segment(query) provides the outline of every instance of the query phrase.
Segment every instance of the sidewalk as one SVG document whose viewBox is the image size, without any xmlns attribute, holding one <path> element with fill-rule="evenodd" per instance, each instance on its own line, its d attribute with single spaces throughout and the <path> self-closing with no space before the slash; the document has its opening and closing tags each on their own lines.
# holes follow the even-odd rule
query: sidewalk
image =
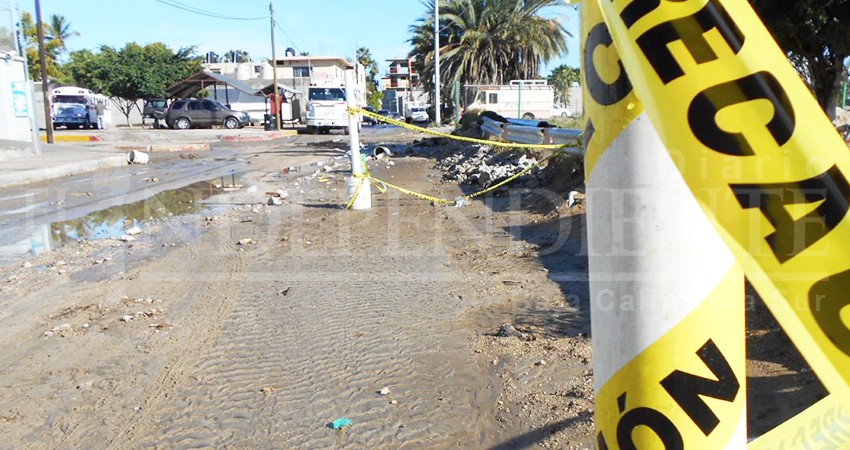
<svg viewBox="0 0 850 450">
<path fill-rule="evenodd" d="M 11 186 L 24 184 L 72 175 L 110 167 L 117 167 L 127 164 L 126 153 L 118 153 L 112 146 L 95 147 L 41 144 L 42 154 L 37 156 L 33 154 L 31 143 L 4 140 L 0 140 L 0 189 Z"/>
<path fill-rule="evenodd" d="M 267 141 L 297 135 L 297 130 L 281 130 L 275 133 L 257 129 L 223 130 L 185 130 L 177 133 L 172 130 L 116 129 L 96 131 L 98 133 L 62 134 L 55 136 L 57 144 L 41 143 L 42 154 L 35 157 L 31 142 L 0 140 L 0 188 L 24 184 L 83 173 L 127 164 L 127 153 L 131 151 L 156 152 L 197 151 L 210 150 L 212 142 L 244 142 Z M 76 145 L 71 142 L 83 144 L 91 142 L 97 145 Z"/>
</svg>

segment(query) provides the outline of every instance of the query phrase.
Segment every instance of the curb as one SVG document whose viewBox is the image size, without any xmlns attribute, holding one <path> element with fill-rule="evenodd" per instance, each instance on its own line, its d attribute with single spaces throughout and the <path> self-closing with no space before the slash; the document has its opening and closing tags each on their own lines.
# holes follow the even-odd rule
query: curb
<svg viewBox="0 0 850 450">
<path fill-rule="evenodd" d="M 285 137 L 294 136 L 298 134 L 297 130 L 280 130 L 277 132 L 270 132 L 263 135 L 256 136 L 234 135 L 222 136 L 220 140 L 223 142 L 239 142 L 262 141 L 274 140 Z"/>
<path fill-rule="evenodd" d="M 193 144 L 158 145 L 119 145 L 114 147 L 116 150 L 124 152 L 134 151 L 151 152 L 170 152 L 193 151 L 203 151 L 210 150 L 210 144 L 206 143 L 197 143 Z"/>
<path fill-rule="evenodd" d="M 92 135 L 60 135 L 58 136 L 54 135 L 54 142 L 101 142 L 102 138 L 98 136 Z M 41 135 L 40 138 L 41 142 L 47 142 L 47 135 Z"/>
<path fill-rule="evenodd" d="M 118 167 L 127 165 L 126 157 L 123 155 L 114 155 L 91 160 L 59 164 L 54 166 L 35 169 L 20 170 L 4 174 L 0 174 L 0 187 L 6 187 L 37 182 L 94 171 L 106 168 Z"/>
</svg>

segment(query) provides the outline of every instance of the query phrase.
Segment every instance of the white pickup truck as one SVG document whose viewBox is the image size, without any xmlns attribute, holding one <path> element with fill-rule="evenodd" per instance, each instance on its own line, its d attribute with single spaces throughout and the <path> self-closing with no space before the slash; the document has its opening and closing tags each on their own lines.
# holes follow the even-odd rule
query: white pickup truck
<svg viewBox="0 0 850 450">
<path fill-rule="evenodd" d="M 412 105 L 406 108 L 405 119 L 407 123 L 426 123 L 430 121 L 429 115 L 428 115 L 426 107 L 422 105 Z"/>
</svg>

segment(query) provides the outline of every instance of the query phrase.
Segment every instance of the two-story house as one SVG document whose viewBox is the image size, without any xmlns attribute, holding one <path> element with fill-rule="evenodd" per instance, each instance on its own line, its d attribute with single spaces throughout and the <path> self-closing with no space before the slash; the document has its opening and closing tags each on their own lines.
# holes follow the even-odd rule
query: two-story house
<svg viewBox="0 0 850 450">
<path fill-rule="evenodd" d="M 427 104 L 428 100 L 428 95 L 422 88 L 420 81 L 419 75 L 413 67 L 413 58 L 394 58 L 387 61 L 389 67 L 388 71 L 381 80 L 381 89 L 384 93 L 382 107 L 384 109 L 404 115 L 404 104 L 409 103 Z"/>
</svg>

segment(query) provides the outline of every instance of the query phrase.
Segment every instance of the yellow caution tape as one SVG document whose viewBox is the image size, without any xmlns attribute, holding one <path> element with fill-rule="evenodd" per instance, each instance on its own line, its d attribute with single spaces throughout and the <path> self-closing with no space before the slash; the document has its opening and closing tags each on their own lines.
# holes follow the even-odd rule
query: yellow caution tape
<svg viewBox="0 0 850 450">
<path fill-rule="evenodd" d="M 346 211 L 352 208 L 362 189 L 365 183 L 366 177 L 362 175 L 354 177 L 359 178 L 358 184 L 352 196 L 349 200 L 345 207 Z"/>
<path fill-rule="evenodd" d="M 731 442 L 744 437 L 740 429 L 745 417 L 746 389 L 743 294 L 743 277 L 739 266 L 734 266 L 699 305 L 666 333 L 622 366 L 599 389 L 596 396 L 595 415 L 598 449 L 698 448 L 703 449 L 726 448 Z M 597 3 L 589 2 L 582 7 L 582 64 L 585 116 L 585 169 L 589 187 L 595 189 L 592 173 L 601 157 L 628 126 L 636 126 L 635 121 L 645 110 L 634 92 Z M 608 314 L 611 308 L 624 308 L 623 314 L 633 311 L 626 300 L 605 297 L 606 289 L 601 289 L 596 300 L 601 313 Z M 617 333 L 618 330 L 594 329 L 594 333 Z M 610 347 L 593 351 L 617 351 Z M 605 318 L 596 317 L 597 323 L 605 323 Z"/>
<path fill-rule="evenodd" d="M 829 395 L 797 415 L 783 423 L 767 433 L 759 437 L 748 445 L 748 450 L 781 450 L 804 449 L 843 449 L 850 448 L 850 411 L 843 407 L 836 395 Z"/>
<path fill-rule="evenodd" d="M 379 179 L 372 176 L 368 174 L 368 178 L 373 181 L 388 188 L 391 188 L 405 194 L 409 195 L 425 200 L 433 202 L 435 204 L 454 204 L 455 201 L 443 199 L 425 194 L 420 193 L 401 187 Z"/>
<path fill-rule="evenodd" d="M 730 333 L 729 329 L 743 330 L 745 326 L 742 303 L 728 300 L 741 297 L 744 289 L 740 269 L 736 267 L 729 272 L 705 301 L 672 329 L 618 371 L 598 392 L 596 402 L 596 422 L 598 447 L 602 449 L 648 449 L 652 448 L 681 449 L 687 448 L 710 449 L 725 448 L 745 413 L 745 356 L 742 332 Z"/>
<path fill-rule="evenodd" d="M 349 114 L 360 114 L 390 124 L 414 131 L 455 140 L 499 147 L 534 149 L 559 149 L 566 146 L 562 144 L 530 144 L 510 143 L 485 140 L 453 135 L 433 130 L 412 125 L 402 121 L 386 117 L 361 108 L 349 108 Z"/>
<path fill-rule="evenodd" d="M 597 5 L 590 2 L 582 8 L 583 44 L 581 61 L 584 80 L 583 99 L 585 124 L 584 131 L 585 174 L 588 179 L 598 160 L 616 137 L 645 110 L 633 90 L 629 79 L 621 63 L 610 34 Z"/>
<path fill-rule="evenodd" d="M 746 0 L 718 0 L 675 2 L 645 2 L 638 0 L 598 1 L 638 97 L 656 100 L 643 105 L 689 187 L 720 232 L 775 317 L 829 391 L 850 406 L 850 282 L 850 220 L 847 213 L 850 208 L 850 151 Z"/>
<path fill-rule="evenodd" d="M 451 139 L 488 145 L 516 148 L 552 149 L 556 150 L 541 160 L 506 179 L 498 183 L 476 192 L 460 197 L 464 199 L 470 199 L 488 193 L 509 183 L 526 174 L 558 154 L 567 153 L 568 145 L 563 144 L 551 145 L 535 145 L 507 143 L 483 140 L 452 135 L 414 126 L 401 121 L 382 116 L 360 108 L 349 108 L 349 114 L 361 114 L 382 121 L 408 129 Z M 438 204 L 455 204 L 457 200 L 448 200 L 416 192 L 373 177 L 369 172 L 367 167 L 363 169 L 367 172 L 361 176 L 375 182 L 381 194 L 385 192 L 387 187 L 409 195 Z M 345 209 L 350 209 L 357 194 L 348 203 Z M 357 192 L 361 189 L 358 185 Z"/>
</svg>

